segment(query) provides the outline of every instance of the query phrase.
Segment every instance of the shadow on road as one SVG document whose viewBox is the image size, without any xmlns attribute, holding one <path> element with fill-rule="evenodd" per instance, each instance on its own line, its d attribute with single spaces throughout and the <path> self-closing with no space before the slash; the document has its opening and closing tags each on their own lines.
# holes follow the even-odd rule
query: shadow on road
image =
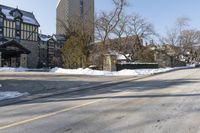
<svg viewBox="0 0 200 133">
<path fill-rule="evenodd" d="M 95 88 L 91 88 L 86 90 L 82 90 L 68 93 L 65 94 L 52 97 L 47 97 L 42 100 L 35 100 L 27 102 L 29 103 L 40 103 L 38 102 L 44 103 L 49 102 L 70 101 L 84 100 L 97 99 L 103 99 L 107 98 L 111 99 L 120 98 L 159 98 L 164 97 L 162 98 L 169 97 L 196 97 L 200 96 L 200 94 L 170 94 L 172 93 L 166 94 L 157 94 L 156 95 L 157 91 L 168 88 L 173 89 L 174 86 L 179 87 L 182 89 L 181 86 L 188 86 L 188 90 L 190 85 L 196 83 L 200 83 L 200 79 L 179 79 L 175 80 L 156 80 L 134 81 L 116 85 L 112 86 L 103 86 Z M 39 80 L 37 81 L 33 81 L 27 80 L 23 81 L 11 80 L 13 81 L 8 81 L 6 82 L 11 82 L 17 84 L 18 84 L 17 90 L 20 86 L 22 86 L 21 91 L 23 92 L 25 91 L 24 87 L 29 85 L 30 84 L 34 85 L 28 88 L 33 90 L 35 91 L 35 94 L 47 93 L 49 94 L 53 93 L 58 90 L 65 90 L 69 88 L 70 87 L 76 86 L 80 86 L 88 83 L 89 82 L 81 81 L 43 81 Z M 125 92 L 123 91 L 143 92 L 147 91 L 151 91 L 155 94 L 147 94 L 143 95 L 138 93 L 138 95 L 122 96 L 118 96 L 114 97 L 113 94 L 121 92 Z M 90 84 L 97 84 L 102 82 L 90 82 Z M 37 88 L 39 84 L 42 87 L 43 86 L 44 88 Z M 21 104 L 26 104 L 26 102 L 22 103 L 18 103 Z M 36 91 L 34 89 L 39 89 Z M 32 91 L 30 90 L 25 90 L 28 91 Z M 105 95 L 107 96 L 102 96 Z"/>
</svg>

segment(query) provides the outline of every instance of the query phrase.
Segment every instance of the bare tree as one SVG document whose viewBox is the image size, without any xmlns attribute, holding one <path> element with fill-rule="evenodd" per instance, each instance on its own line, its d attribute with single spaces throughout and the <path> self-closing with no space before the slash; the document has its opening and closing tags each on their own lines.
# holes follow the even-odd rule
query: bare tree
<svg viewBox="0 0 200 133">
<path fill-rule="evenodd" d="M 111 11 L 107 12 L 103 11 L 99 13 L 96 17 L 95 26 L 95 34 L 96 40 L 100 42 L 100 45 L 96 46 L 97 49 L 92 51 L 96 51 L 95 52 L 96 55 L 98 51 L 98 64 L 97 64 L 100 69 L 104 68 L 103 67 L 103 57 L 105 53 L 107 53 L 110 47 L 110 45 L 109 41 L 112 37 L 112 33 L 115 28 L 118 24 L 121 19 L 122 15 L 122 14 L 124 10 L 127 5 L 127 0 L 112 0 L 114 7 L 115 8 Z"/>
<path fill-rule="evenodd" d="M 179 32 L 176 28 L 172 28 L 174 29 L 168 30 L 167 29 L 166 36 L 161 38 L 160 40 L 162 44 L 169 44 L 174 46 L 178 46 L 180 43 L 180 36 Z"/>
<path fill-rule="evenodd" d="M 106 44 L 106 41 L 109 40 L 111 33 L 117 25 L 119 22 L 121 18 L 121 15 L 124 9 L 124 8 L 127 4 L 127 0 L 113 0 L 114 8 L 114 10 L 110 12 L 101 12 L 98 17 L 97 15 L 96 26 L 96 34 L 97 40 L 103 41 L 102 42 L 102 43 L 105 47 Z"/>
<path fill-rule="evenodd" d="M 198 53 L 197 52 L 199 46 L 198 46 L 200 42 L 200 31 L 196 30 L 192 30 L 192 29 L 190 30 L 186 30 L 182 31 L 182 48 L 181 46 L 183 53 L 189 53 L 190 59 L 192 60 L 197 57 Z"/>
<path fill-rule="evenodd" d="M 169 44 L 175 46 L 181 46 L 182 44 L 182 34 L 184 30 L 186 30 L 189 25 L 189 23 L 190 19 L 186 17 L 180 17 L 182 18 L 177 18 L 176 22 L 174 26 L 174 27 L 169 30 L 167 30 L 166 35 L 167 36 L 163 37 L 160 39 L 161 43 L 165 44 Z"/>
<path fill-rule="evenodd" d="M 134 34 L 132 35 L 138 36 L 140 38 L 147 39 L 151 39 L 149 38 L 153 35 L 155 35 L 154 26 L 150 23 L 146 21 L 143 17 L 138 14 L 132 14 L 134 15 L 130 16 L 129 26 L 129 30 Z"/>
<path fill-rule="evenodd" d="M 111 39 L 110 41 L 111 49 L 116 52 L 125 56 L 128 62 L 129 60 L 130 62 L 130 58 L 127 56 L 129 52 L 130 48 L 130 42 L 132 42 L 131 35 L 132 37 L 131 32 L 129 32 L 127 28 L 128 26 L 129 21 L 129 17 L 124 15 L 123 14 L 119 22 L 114 29 L 113 28 L 112 35 L 117 39 Z"/>
<path fill-rule="evenodd" d="M 200 31 L 192 29 L 190 27 L 189 23 L 190 19 L 186 17 L 181 17 L 183 18 L 178 18 L 174 27 L 169 31 L 168 29 L 166 36 L 161 39 L 161 41 L 163 44 L 167 44 L 175 46 L 178 50 L 173 56 L 183 55 L 188 56 L 189 56 L 190 59 L 188 60 L 192 60 L 197 57 L 198 53 L 197 50 L 199 49 L 195 46 L 198 45 L 200 42 Z"/>
<path fill-rule="evenodd" d="M 183 47 L 187 47 L 191 48 L 196 44 L 200 43 L 200 31 L 196 30 L 191 30 L 193 29 L 189 30 L 186 30 L 182 31 L 182 39 Z"/>
<path fill-rule="evenodd" d="M 183 30 L 185 30 L 185 28 L 189 26 L 190 19 L 187 17 L 179 17 L 181 18 L 177 18 L 176 23 L 175 22 L 177 29 L 178 31 L 179 29 L 179 33 L 182 33 Z"/>
<path fill-rule="evenodd" d="M 111 40 L 114 50 L 121 54 L 123 54 L 129 61 L 133 61 L 139 58 L 144 46 L 143 45 L 143 39 L 147 39 L 151 38 L 151 36 L 155 34 L 154 29 L 152 24 L 148 22 L 139 15 L 137 14 L 133 14 L 132 16 L 128 16 L 124 15 L 117 25 L 113 31 L 114 36 L 118 39 Z M 126 56 L 129 55 L 129 58 Z"/>
</svg>

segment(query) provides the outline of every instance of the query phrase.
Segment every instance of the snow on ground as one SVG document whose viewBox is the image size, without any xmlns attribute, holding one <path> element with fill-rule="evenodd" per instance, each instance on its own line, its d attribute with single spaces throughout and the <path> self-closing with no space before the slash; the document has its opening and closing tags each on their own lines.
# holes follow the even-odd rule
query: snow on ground
<svg viewBox="0 0 200 133">
<path fill-rule="evenodd" d="M 49 72 L 54 73 L 62 74 L 75 75 L 88 75 L 105 76 L 133 76 L 148 75 L 160 73 L 166 72 L 179 69 L 189 68 L 193 68 L 196 66 L 191 65 L 189 66 L 183 67 L 167 68 L 151 69 L 140 69 L 130 70 L 126 69 L 124 70 L 111 72 L 107 71 L 94 70 L 88 69 L 90 68 L 82 69 L 83 68 L 75 69 L 70 69 L 56 68 L 58 67 L 51 69 L 51 71 Z"/>
<path fill-rule="evenodd" d="M 23 68 L 21 67 L 17 68 L 7 67 L 0 67 L 0 72 L 24 72 L 28 70 L 27 68 Z"/>
<path fill-rule="evenodd" d="M 28 95 L 28 93 L 21 93 L 13 91 L 1 92 L 0 90 L 0 100 L 10 99 L 19 97 Z"/>
<path fill-rule="evenodd" d="M 124 69 L 126 70 L 116 71 L 112 72 L 108 71 L 92 70 L 88 68 L 84 69 L 83 68 L 75 69 L 67 69 L 59 68 L 57 67 L 50 70 L 51 73 L 65 74 L 72 75 L 88 75 L 105 76 L 134 76 L 145 75 L 149 75 L 158 73 L 167 72 L 172 70 L 188 68 L 192 68 L 196 66 L 194 65 L 188 65 L 190 66 L 182 67 L 168 68 L 150 69 L 138 69 L 132 70 Z M 36 71 L 40 72 L 41 70 L 45 71 L 43 70 L 47 71 L 47 69 L 36 69 L 20 68 L 22 67 L 18 68 L 4 67 L 0 67 L 0 72 L 23 72 L 32 71 Z"/>
<path fill-rule="evenodd" d="M 0 72 L 29 72 L 33 71 L 38 72 L 47 72 L 50 70 L 46 68 L 47 69 L 40 68 L 42 69 L 34 69 L 19 67 L 20 68 L 8 67 L 0 67 Z"/>
</svg>

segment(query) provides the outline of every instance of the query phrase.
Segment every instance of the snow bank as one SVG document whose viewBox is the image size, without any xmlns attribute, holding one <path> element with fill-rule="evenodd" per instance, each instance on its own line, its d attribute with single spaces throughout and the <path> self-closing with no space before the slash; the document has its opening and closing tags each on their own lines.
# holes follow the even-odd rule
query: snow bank
<svg viewBox="0 0 200 133">
<path fill-rule="evenodd" d="M 0 92 L 0 100 L 10 99 L 19 97 L 29 95 L 28 93 L 22 93 L 11 91 L 13 92 L 6 91 L 8 92 Z"/>
<path fill-rule="evenodd" d="M 129 70 L 127 69 L 116 72 L 103 71 L 97 70 L 92 70 L 88 68 L 84 69 L 81 68 L 77 69 L 70 69 L 56 68 L 58 67 L 51 69 L 51 71 L 49 72 L 56 73 L 72 75 L 88 75 L 105 76 L 132 76 L 149 75 L 159 73 L 167 72 L 173 70 L 188 68 L 192 68 L 196 66 L 185 66 L 187 67 L 183 67 L 167 68 L 151 69 L 141 69 Z"/>
<path fill-rule="evenodd" d="M 0 72 L 26 72 L 30 71 L 41 72 L 46 72 L 50 70 L 48 69 L 43 69 L 45 68 L 37 69 L 33 69 L 18 67 L 20 68 L 6 67 L 0 67 Z"/>
<path fill-rule="evenodd" d="M 0 72 L 23 72 L 28 71 L 28 68 L 21 68 L 23 67 L 18 68 L 6 67 L 0 67 Z"/>
<path fill-rule="evenodd" d="M 81 68 L 77 69 L 65 69 L 56 67 L 56 68 L 51 69 L 50 72 L 55 73 L 59 73 L 73 75 L 112 75 L 113 72 L 105 71 L 96 70 L 92 70 L 88 68 L 84 69 Z"/>
</svg>

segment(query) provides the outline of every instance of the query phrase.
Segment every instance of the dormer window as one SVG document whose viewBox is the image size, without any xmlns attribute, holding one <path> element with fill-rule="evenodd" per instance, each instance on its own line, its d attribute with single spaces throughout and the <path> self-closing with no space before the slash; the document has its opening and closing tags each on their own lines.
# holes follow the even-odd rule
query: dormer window
<svg viewBox="0 0 200 133">
<path fill-rule="evenodd" d="M 10 12 L 10 16 L 11 14 L 15 19 L 19 19 L 22 20 L 23 15 L 21 11 L 20 11 L 18 8 L 13 10 Z"/>
<path fill-rule="evenodd" d="M 13 13 L 13 17 L 17 18 L 21 18 L 22 17 L 20 13 L 16 11 Z"/>
</svg>

